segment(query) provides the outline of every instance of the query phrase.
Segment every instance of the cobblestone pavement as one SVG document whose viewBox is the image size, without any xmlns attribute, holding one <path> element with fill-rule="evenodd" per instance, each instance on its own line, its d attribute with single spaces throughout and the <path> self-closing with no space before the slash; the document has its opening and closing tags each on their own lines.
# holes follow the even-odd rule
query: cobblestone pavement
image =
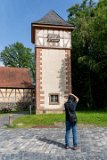
<svg viewBox="0 0 107 160">
<path fill-rule="evenodd" d="M 76 151 L 72 150 L 72 133 L 71 136 L 71 149 L 67 150 L 65 150 L 64 145 L 64 141 L 65 129 L 64 127 L 62 128 L 44 128 L 18 129 L 5 129 L 1 128 L 0 131 L 0 160 L 107 160 L 107 128 L 80 128 L 78 129 L 78 133 L 79 149 Z"/>
</svg>

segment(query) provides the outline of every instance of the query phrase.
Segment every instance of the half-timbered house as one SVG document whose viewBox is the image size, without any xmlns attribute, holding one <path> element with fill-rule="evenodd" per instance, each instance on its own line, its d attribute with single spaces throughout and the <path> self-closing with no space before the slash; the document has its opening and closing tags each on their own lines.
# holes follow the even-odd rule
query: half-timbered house
<svg viewBox="0 0 107 160">
<path fill-rule="evenodd" d="M 32 79 L 30 74 L 29 69 L 25 68 L 21 68 L 7 67 L 0 67 L 0 109 L 7 108 L 5 107 L 10 107 L 11 109 L 15 109 L 16 107 L 20 107 L 25 108 L 29 106 L 32 102 L 33 91 L 34 87 L 32 83 Z"/>
</svg>

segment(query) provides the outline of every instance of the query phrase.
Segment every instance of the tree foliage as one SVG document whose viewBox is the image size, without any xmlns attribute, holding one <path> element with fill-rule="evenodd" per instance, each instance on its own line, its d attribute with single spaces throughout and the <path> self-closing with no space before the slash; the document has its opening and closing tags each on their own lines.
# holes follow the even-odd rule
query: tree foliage
<svg viewBox="0 0 107 160">
<path fill-rule="evenodd" d="M 72 34 L 72 39 L 73 44 L 72 51 L 72 55 L 73 87 L 74 91 L 80 96 L 80 103 L 82 108 L 93 109 L 99 109 L 107 107 L 106 103 L 107 101 L 107 83 L 106 85 L 107 77 L 107 0 L 100 0 L 97 4 L 92 1 L 94 0 L 84 0 L 80 5 L 78 4 L 68 9 L 69 14 L 68 17 L 68 21 L 73 24 L 74 24 L 75 28 Z"/>
<path fill-rule="evenodd" d="M 24 68 L 29 68 L 31 72 L 33 78 L 34 80 L 35 74 L 35 69 L 34 54 L 33 55 L 32 50 L 29 48 L 27 48 L 21 43 L 17 42 L 15 43 L 5 47 L 3 51 L 0 53 L 1 57 L 1 59 L 3 62 L 5 66 L 15 67 Z"/>
</svg>

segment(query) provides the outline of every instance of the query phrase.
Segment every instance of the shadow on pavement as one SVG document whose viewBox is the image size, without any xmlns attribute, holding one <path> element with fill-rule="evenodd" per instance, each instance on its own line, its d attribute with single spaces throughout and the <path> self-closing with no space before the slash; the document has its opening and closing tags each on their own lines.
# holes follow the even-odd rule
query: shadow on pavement
<svg viewBox="0 0 107 160">
<path fill-rule="evenodd" d="M 41 137 L 43 138 L 39 138 L 37 139 L 43 142 L 46 142 L 48 144 L 52 144 L 57 146 L 61 148 L 65 148 L 65 145 L 62 143 L 49 139 L 45 137 Z"/>
</svg>

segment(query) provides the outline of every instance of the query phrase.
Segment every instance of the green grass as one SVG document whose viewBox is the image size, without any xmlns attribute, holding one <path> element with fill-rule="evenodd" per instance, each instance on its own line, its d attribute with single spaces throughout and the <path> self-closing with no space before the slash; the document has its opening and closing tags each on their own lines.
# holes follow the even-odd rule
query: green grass
<svg viewBox="0 0 107 160">
<path fill-rule="evenodd" d="M 16 127 L 16 126 L 19 127 L 24 127 L 22 128 L 27 127 L 41 126 L 45 126 L 54 125 L 55 122 L 64 122 L 64 114 L 43 114 L 39 115 L 26 115 L 22 117 L 18 118 L 13 122 L 13 126 Z"/>
<path fill-rule="evenodd" d="M 107 126 L 107 112 L 79 112 L 77 113 L 78 117 L 78 122 L 81 124 L 93 124 L 97 126 Z"/>
<path fill-rule="evenodd" d="M 43 126 L 55 125 L 53 124 L 56 122 L 64 122 L 65 120 L 65 115 L 63 114 L 43 114 L 41 115 L 26 115 L 22 117 L 17 118 L 13 123 L 13 126 L 16 127 L 24 128 L 26 127 Z M 98 126 L 107 126 L 107 112 L 77 112 L 78 120 L 78 124 L 92 124 Z"/>
</svg>

